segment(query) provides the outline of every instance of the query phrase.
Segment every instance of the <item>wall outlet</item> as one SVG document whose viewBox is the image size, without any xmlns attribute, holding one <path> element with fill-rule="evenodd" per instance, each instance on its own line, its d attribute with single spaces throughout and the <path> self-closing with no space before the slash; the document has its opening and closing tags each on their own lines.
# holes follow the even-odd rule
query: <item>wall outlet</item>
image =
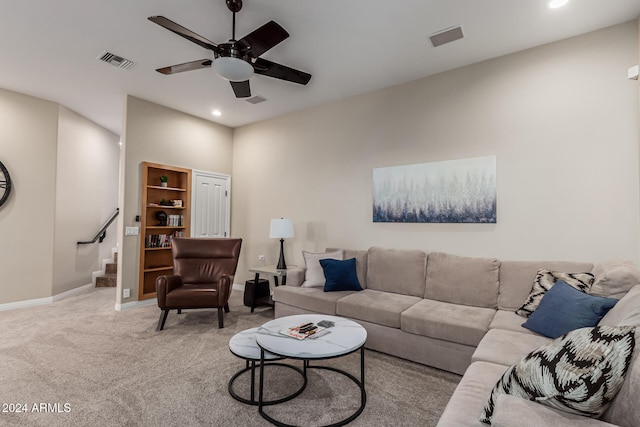
<svg viewBox="0 0 640 427">
<path fill-rule="evenodd" d="M 129 298 L 130 296 L 130 289 L 128 288 L 124 289 L 123 290 L 123 298 Z"/>
<path fill-rule="evenodd" d="M 263 255 L 259 255 L 258 257 L 259 261 L 263 261 L 265 260 L 265 256 Z"/>
</svg>

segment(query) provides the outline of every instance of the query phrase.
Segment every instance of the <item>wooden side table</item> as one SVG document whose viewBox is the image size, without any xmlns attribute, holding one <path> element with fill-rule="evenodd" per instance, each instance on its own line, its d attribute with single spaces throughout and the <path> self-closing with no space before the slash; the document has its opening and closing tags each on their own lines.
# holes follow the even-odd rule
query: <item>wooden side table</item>
<svg viewBox="0 0 640 427">
<path fill-rule="evenodd" d="M 248 268 L 250 273 L 255 273 L 255 276 L 253 280 L 249 280 L 245 285 L 245 300 L 251 304 L 247 304 L 251 307 L 251 312 L 253 312 L 255 307 L 263 305 L 273 307 L 274 305 L 270 292 L 266 297 L 254 297 L 259 294 L 260 280 L 260 274 L 266 275 L 268 277 L 273 277 L 275 287 L 279 286 L 279 279 L 282 278 L 282 285 L 286 285 L 286 279 L 287 269 L 294 268 L 297 267 L 292 265 L 287 267 L 286 269 L 279 269 L 274 265 L 273 265 Z M 253 286 L 249 283 L 253 281 Z"/>
</svg>

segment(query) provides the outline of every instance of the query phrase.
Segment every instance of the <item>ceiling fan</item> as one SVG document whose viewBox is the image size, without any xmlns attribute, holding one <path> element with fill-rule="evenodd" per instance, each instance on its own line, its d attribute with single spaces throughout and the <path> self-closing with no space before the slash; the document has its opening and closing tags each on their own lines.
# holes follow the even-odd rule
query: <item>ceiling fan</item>
<svg viewBox="0 0 640 427">
<path fill-rule="evenodd" d="M 235 40 L 235 15 L 242 9 L 242 0 L 226 0 L 226 5 L 233 14 L 233 21 L 232 38 L 226 43 L 216 44 L 163 16 L 150 16 L 149 20 L 206 49 L 213 51 L 214 59 L 203 59 L 161 68 L 156 70 L 165 75 L 211 67 L 223 78 L 229 80 L 236 97 L 241 98 L 251 97 L 249 78 L 255 73 L 296 83 L 306 85 L 311 78 L 310 74 L 258 57 L 290 36 L 288 32 L 274 21 L 270 21 L 239 40 Z"/>
</svg>

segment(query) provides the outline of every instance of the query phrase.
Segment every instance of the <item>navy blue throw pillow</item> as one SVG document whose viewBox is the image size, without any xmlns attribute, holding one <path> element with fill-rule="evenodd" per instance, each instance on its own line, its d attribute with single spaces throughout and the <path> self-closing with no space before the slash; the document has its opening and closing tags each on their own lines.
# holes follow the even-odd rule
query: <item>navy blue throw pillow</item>
<svg viewBox="0 0 640 427">
<path fill-rule="evenodd" d="M 551 338 L 556 338 L 576 329 L 596 326 L 602 318 L 618 301 L 617 299 L 601 297 L 588 294 L 574 288 L 560 279 L 546 292 L 539 305 L 522 326 L 533 331 Z"/>
<path fill-rule="evenodd" d="M 356 258 L 352 258 L 346 260 L 322 259 L 319 261 L 324 271 L 325 279 L 324 292 L 352 290 L 357 291 L 363 290 L 362 289 L 358 280 L 356 270 Z"/>
</svg>

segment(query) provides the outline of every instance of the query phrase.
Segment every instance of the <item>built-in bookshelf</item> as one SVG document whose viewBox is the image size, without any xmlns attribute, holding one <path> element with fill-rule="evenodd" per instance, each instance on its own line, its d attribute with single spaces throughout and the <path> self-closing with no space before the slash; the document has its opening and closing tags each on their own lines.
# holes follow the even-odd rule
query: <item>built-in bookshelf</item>
<svg viewBox="0 0 640 427">
<path fill-rule="evenodd" d="M 157 276 L 173 274 L 173 262 L 171 248 L 171 242 L 174 237 L 188 237 L 190 228 L 191 184 L 192 177 L 190 169 L 147 162 L 143 162 L 141 169 L 142 184 L 141 193 L 141 216 L 140 248 L 139 300 L 156 297 L 155 283 Z"/>
</svg>

